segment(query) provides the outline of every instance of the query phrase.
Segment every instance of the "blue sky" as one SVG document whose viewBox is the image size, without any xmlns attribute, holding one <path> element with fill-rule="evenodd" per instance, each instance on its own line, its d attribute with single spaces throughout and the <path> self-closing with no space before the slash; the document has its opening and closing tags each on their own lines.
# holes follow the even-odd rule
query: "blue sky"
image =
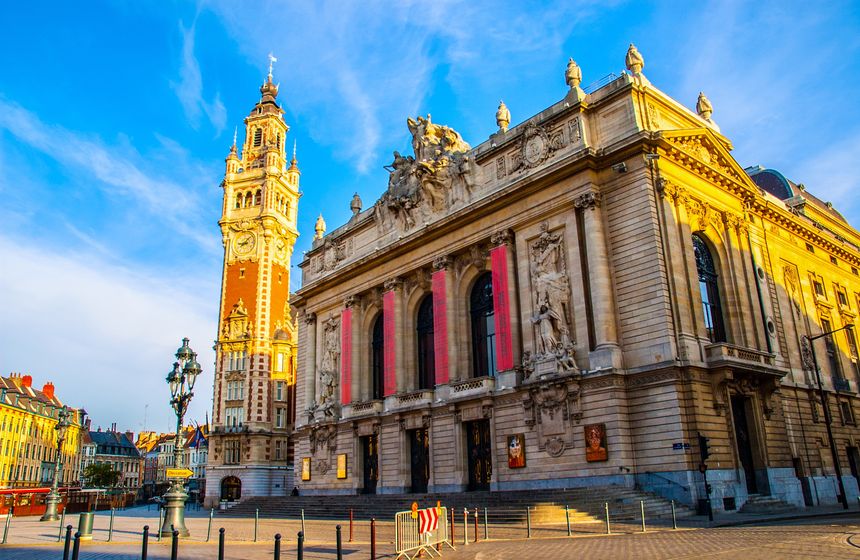
<svg viewBox="0 0 860 560">
<path fill-rule="evenodd" d="M 475 146 L 496 130 L 494 115 L 499 99 L 505 99 L 516 125 L 565 95 L 564 68 L 571 55 L 582 66 L 585 85 L 622 70 L 627 45 L 633 41 L 646 59 L 645 73 L 654 85 L 691 108 L 702 90 L 714 103 L 714 119 L 735 145 L 734 157 L 742 164 L 774 167 L 841 210 L 852 224 L 860 224 L 856 163 L 860 157 L 860 117 L 856 101 L 860 52 L 860 8 L 856 2 L 459 2 L 439 0 L 435 2 L 97 2 L 16 2 L 5 5 L 0 82 L 0 245 L 0 372 L 29 371 L 37 385 L 52 379 L 62 399 L 89 410 L 95 424 L 133 429 L 170 427 L 165 379 L 181 337 L 189 336 L 204 368 L 190 416 L 201 422 L 210 405 L 221 261 L 219 218 L 223 164 L 234 132 L 258 98 L 270 51 L 279 58 L 274 72 L 291 137 L 297 141 L 302 183 L 295 265 L 309 246 L 316 216 L 321 212 L 332 229 L 346 220 L 353 191 L 370 206 L 385 188 L 392 151 L 409 149 L 406 116 L 431 113 L 435 122 L 451 125 Z M 301 285 L 296 266 L 292 286 Z"/>
</svg>

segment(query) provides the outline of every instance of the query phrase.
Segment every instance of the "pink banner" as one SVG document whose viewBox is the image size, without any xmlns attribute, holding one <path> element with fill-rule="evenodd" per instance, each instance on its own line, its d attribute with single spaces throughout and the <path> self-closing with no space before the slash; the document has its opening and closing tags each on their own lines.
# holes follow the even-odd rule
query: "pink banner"
<svg viewBox="0 0 860 560">
<path fill-rule="evenodd" d="M 448 357 L 446 304 L 446 270 L 435 271 L 432 275 L 433 311 L 434 327 L 434 344 L 435 378 L 435 384 L 446 384 L 449 380 Z"/>
<path fill-rule="evenodd" d="M 351 402 L 351 372 L 352 350 L 351 345 L 352 339 L 351 308 L 347 308 L 342 311 L 341 334 L 341 404 L 345 405 Z"/>
<path fill-rule="evenodd" d="M 508 285 L 507 245 L 501 245 L 490 250 L 491 259 L 494 318 L 496 334 L 496 365 L 497 371 L 505 371 L 513 368 L 512 340 L 511 333 L 510 311 Z"/>
<path fill-rule="evenodd" d="M 395 340 L 396 336 L 395 329 L 395 295 L 394 291 L 388 291 L 383 296 L 383 316 L 384 346 L 384 362 L 383 366 L 384 386 L 384 396 L 388 396 L 396 393 L 396 359 Z"/>
</svg>

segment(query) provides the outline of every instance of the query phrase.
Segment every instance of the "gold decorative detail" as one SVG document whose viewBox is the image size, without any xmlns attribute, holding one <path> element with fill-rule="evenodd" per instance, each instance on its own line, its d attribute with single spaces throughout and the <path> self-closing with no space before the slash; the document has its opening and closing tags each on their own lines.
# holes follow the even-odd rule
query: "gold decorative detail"
<svg viewBox="0 0 860 560">
<path fill-rule="evenodd" d="M 511 116 L 510 112 L 503 101 L 500 101 L 495 117 L 496 117 L 496 122 L 499 127 L 500 132 L 506 132 L 511 120 Z"/>
<path fill-rule="evenodd" d="M 233 307 L 231 312 L 227 317 L 222 328 L 222 338 L 227 340 L 248 339 L 252 337 L 253 326 L 248 318 L 248 312 L 244 305 L 243 301 L 241 297 Z"/>
</svg>

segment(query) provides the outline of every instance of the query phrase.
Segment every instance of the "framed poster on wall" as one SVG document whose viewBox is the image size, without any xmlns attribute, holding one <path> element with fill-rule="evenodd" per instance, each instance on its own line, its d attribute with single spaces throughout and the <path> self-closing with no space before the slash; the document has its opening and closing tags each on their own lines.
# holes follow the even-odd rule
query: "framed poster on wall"
<svg viewBox="0 0 860 560">
<path fill-rule="evenodd" d="M 339 454 L 337 457 L 337 479 L 347 479 L 347 454 Z"/>
<path fill-rule="evenodd" d="M 302 464 L 301 481 L 311 481 L 311 457 L 304 457 L 302 460 Z"/>
</svg>

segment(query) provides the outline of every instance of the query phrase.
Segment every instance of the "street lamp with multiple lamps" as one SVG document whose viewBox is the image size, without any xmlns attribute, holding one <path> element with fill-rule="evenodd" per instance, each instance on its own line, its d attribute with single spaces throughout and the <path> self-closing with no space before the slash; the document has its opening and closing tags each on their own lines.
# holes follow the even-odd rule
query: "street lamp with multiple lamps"
<svg viewBox="0 0 860 560">
<path fill-rule="evenodd" d="M 59 519 L 58 511 L 58 507 L 61 501 L 61 497 L 58 489 L 60 475 L 62 456 L 62 448 L 64 443 L 66 432 L 70 424 L 71 413 L 65 405 L 58 411 L 58 421 L 54 428 L 57 432 L 57 448 L 55 461 L 54 465 L 51 489 L 46 498 L 46 510 L 40 520 L 43 521 L 55 521 Z"/>
<path fill-rule="evenodd" d="M 173 466 L 175 470 L 182 470 L 182 433 L 183 419 L 193 394 L 192 390 L 197 377 L 201 371 L 201 367 L 197 360 L 197 355 L 189 346 L 189 338 L 182 338 L 182 345 L 177 351 L 175 355 L 177 359 L 166 379 L 170 389 L 172 397 L 170 403 L 177 417 L 174 457 Z M 168 491 L 164 496 L 164 505 L 165 513 L 163 525 L 160 529 L 161 536 L 170 536 L 175 529 L 181 537 L 186 537 L 190 535 L 184 521 L 184 509 L 188 495 L 185 491 L 184 484 L 187 477 L 183 476 L 169 476 L 170 484 Z"/>
<path fill-rule="evenodd" d="M 809 344 L 820 399 L 824 414 L 825 424 L 839 489 L 839 500 L 846 511 L 848 507 L 847 497 L 842 479 L 841 469 L 836 445 L 831 426 L 832 420 L 830 412 L 827 394 L 824 390 L 822 383 L 813 341 L 823 337 L 827 337 L 842 330 L 853 330 L 854 324 L 848 324 L 840 328 L 814 336 L 804 335 Z"/>
</svg>

